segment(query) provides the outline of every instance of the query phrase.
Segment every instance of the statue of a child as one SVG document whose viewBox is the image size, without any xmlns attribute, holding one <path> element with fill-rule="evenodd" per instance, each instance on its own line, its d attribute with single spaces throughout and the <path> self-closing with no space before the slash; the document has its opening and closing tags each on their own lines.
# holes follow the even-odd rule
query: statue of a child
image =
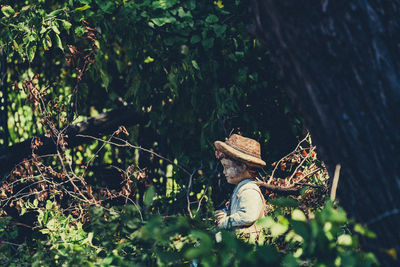
<svg viewBox="0 0 400 267">
<path fill-rule="evenodd" d="M 267 164 L 261 159 L 260 144 L 255 140 L 234 134 L 225 142 L 219 141 L 213 142 L 216 149 L 216 157 L 221 160 L 224 170 L 224 174 L 228 183 L 236 185 L 231 197 L 228 208 L 215 211 L 217 225 L 222 228 L 229 229 L 244 229 L 248 231 L 240 231 L 244 233 L 249 232 L 258 231 L 254 223 L 258 219 L 264 215 L 265 205 L 265 200 L 259 188 L 254 181 L 256 174 L 256 169 L 264 167 Z"/>
</svg>

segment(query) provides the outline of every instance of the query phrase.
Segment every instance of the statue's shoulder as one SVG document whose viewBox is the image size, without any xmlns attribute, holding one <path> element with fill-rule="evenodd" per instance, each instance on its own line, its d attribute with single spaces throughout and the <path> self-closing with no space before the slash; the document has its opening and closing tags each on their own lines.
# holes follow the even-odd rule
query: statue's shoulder
<svg viewBox="0 0 400 267">
<path fill-rule="evenodd" d="M 241 188 L 240 188 L 238 193 L 240 193 L 244 191 L 245 190 L 251 190 L 260 191 L 260 188 L 259 187 L 254 180 L 250 180 L 252 181 L 249 181 L 242 185 Z"/>
</svg>

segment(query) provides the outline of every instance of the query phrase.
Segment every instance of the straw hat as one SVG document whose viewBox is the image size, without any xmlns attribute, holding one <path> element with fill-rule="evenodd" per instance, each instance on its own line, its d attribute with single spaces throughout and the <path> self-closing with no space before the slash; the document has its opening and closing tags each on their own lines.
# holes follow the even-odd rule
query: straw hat
<svg viewBox="0 0 400 267">
<path fill-rule="evenodd" d="M 258 142 L 253 139 L 248 138 L 235 134 L 233 134 L 228 140 L 224 142 L 220 141 L 215 141 L 214 144 L 215 148 L 226 155 L 230 158 L 240 161 L 251 167 L 256 168 L 263 168 L 266 164 L 261 158 L 260 146 L 259 142 Z"/>
</svg>

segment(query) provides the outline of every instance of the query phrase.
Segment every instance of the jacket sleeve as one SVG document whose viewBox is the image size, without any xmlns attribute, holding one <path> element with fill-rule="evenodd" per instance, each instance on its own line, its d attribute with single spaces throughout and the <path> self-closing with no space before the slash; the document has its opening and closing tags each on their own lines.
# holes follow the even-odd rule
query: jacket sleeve
<svg viewBox="0 0 400 267">
<path fill-rule="evenodd" d="M 237 211 L 226 217 L 219 225 L 223 228 L 228 228 L 244 226 L 250 225 L 256 221 L 259 217 L 262 210 L 264 206 L 264 203 L 259 193 L 256 189 L 252 188 L 247 188 L 240 192 L 238 200 L 238 207 Z"/>
</svg>

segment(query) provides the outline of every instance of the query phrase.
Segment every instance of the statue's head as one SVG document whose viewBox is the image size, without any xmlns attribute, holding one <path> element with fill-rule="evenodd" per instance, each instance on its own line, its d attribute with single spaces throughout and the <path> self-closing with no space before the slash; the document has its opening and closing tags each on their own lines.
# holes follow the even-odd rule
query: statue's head
<svg viewBox="0 0 400 267">
<path fill-rule="evenodd" d="M 267 164 L 261 159 L 260 144 L 255 140 L 234 134 L 226 142 L 219 141 L 213 142 L 216 149 L 216 157 L 221 160 L 221 163 L 224 168 L 224 174 L 226 177 L 228 183 L 236 184 L 245 179 L 253 177 L 256 169 L 264 167 Z"/>
</svg>

